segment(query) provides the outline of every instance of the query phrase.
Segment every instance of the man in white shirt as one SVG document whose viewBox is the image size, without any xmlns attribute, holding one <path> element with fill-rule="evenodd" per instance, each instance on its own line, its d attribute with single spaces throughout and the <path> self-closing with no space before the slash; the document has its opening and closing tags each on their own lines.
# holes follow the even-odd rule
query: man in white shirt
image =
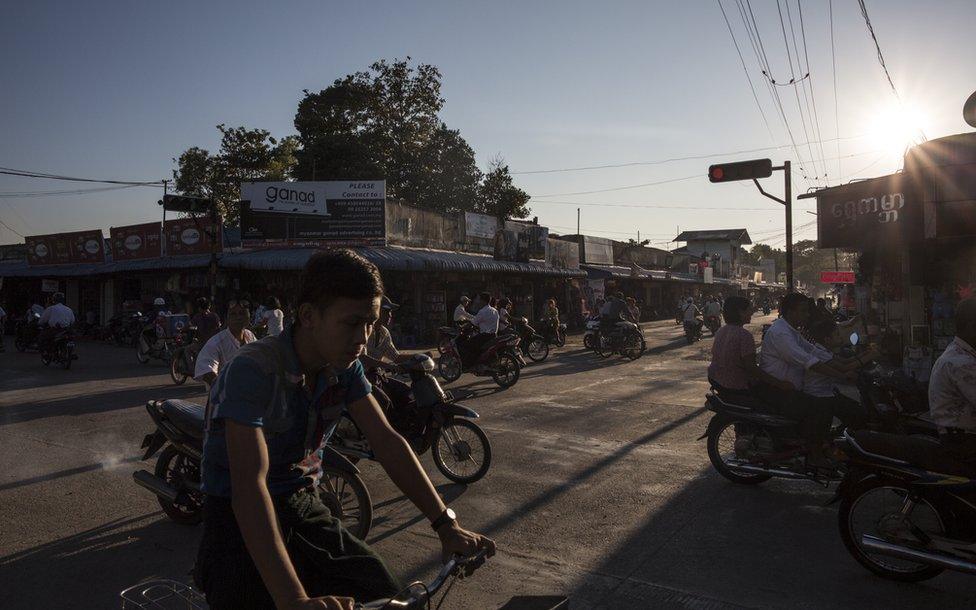
<svg viewBox="0 0 976 610">
<path fill-rule="evenodd" d="M 454 311 L 453 320 L 456 323 L 463 321 L 472 321 L 476 317 L 467 311 L 467 307 L 471 302 L 470 298 L 466 296 L 462 296 L 460 299 L 460 303 Z"/>
<path fill-rule="evenodd" d="M 955 314 L 956 336 L 933 366 L 929 382 L 930 418 L 940 426 L 943 445 L 959 458 L 971 464 L 976 464 L 976 347 L 976 299 L 966 299 L 957 306 Z"/>
<path fill-rule="evenodd" d="M 251 343 L 257 339 L 253 333 L 245 328 L 250 319 L 248 310 L 238 304 L 234 304 L 228 310 L 226 319 L 228 327 L 217 333 L 206 342 L 197 356 L 194 374 L 194 379 L 206 384 L 209 390 L 220 370 L 224 366 L 231 360 L 243 344 Z"/>
<path fill-rule="evenodd" d="M 72 310 L 64 304 L 65 295 L 59 292 L 54 294 L 52 298 L 53 304 L 44 310 L 39 321 L 39 326 L 44 327 L 39 336 L 38 343 L 42 348 L 48 345 L 53 338 L 63 329 L 71 327 L 75 322 L 75 316 Z"/>
<path fill-rule="evenodd" d="M 489 293 L 481 292 L 476 301 L 476 307 L 481 306 L 471 323 L 478 328 L 479 334 L 469 338 L 464 343 L 462 351 L 462 358 L 469 367 L 471 363 L 476 362 L 484 345 L 497 335 L 500 317 L 498 311 L 490 305 L 491 299 Z"/>
<path fill-rule="evenodd" d="M 7 315 L 1 304 L 0 306 L 0 353 L 4 352 L 5 349 L 4 344 L 4 338 Z"/>
</svg>

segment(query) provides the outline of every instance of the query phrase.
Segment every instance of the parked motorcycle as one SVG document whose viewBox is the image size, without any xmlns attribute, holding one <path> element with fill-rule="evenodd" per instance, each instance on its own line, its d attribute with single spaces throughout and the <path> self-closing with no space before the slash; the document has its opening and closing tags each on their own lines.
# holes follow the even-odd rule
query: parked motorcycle
<svg viewBox="0 0 976 610">
<path fill-rule="evenodd" d="M 16 325 L 14 345 L 18 352 L 24 352 L 30 349 L 38 349 L 37 341 L 40 333 L 39 325 L 40 315 L 35 312 L 30 312 L 27 319 L 18 321 Z"/>
<path fill-rule="evenodd" d="M 976 470 L 950 454 L 936 441 L 926 438 L 899 436 L 864 430 L 854 432 L 848 431 L 835 443 L 848 460 L 849 470 L 837 492 L 841 501 L 838 514 L 840 535 L 849 553 L 863 566 L 875 574 L 892 580 L 914 582 L 932 578 L 947 569 L 976 575 Z"/>
<path fill-rule="evenodd" d="M 397 368 L 409 374 L 413 399 L 406 405 L 392 405 L 388 410 L 387 416 L 394 429 L 409 442 L 418 457 L 430 449 L 435 465 L 444 476 L 457 483 L 470 484 L 480 480 L 489 470 L 492 456 L 490 443 L 484 431 L 471 420 L 479 417 L 478 413 L 454 401 L 441 387 L 432 374 L 435 368 L 434 361 L 426 354 L 417 354 L 411 361 Z M 329 442 L 336 450 L 352 459 L 376 459 L 368 441 L 351 417 L 343 414 Z"/>
<path fill-rule="evenodd" d="M 690 345 L 697 341 L 702 340 L 703 336 L 702 327 L 703 329 L 703 321 L 699 318 L 694 320 L 684 322 L 684 332 L 687 343 Z"/>
<path fill-rule="evenodd" d="M 172 520 L 180 524 L 193 525 L 201 522 L 204 495 L 201 489 L 201 463 L 204 435 L 204 406 L 180 400 L 148 401 L 146 408 L 156 427 L 155 431 L 145 436 L 141 446 L 146 450 L 141 460 L 147 460 L 159 452 L 154 471 L 140 470 L 133 473 L 135 483 L 155 494 L 162 509 Z M 372 523 L 372 502 L 368 491 L 360 476 L 357 468 L 335 450 L 326 445 L 323 451 L 322 463 L 323 475 L 318 487 L 319 497 L 337 519 L 358 538 L 364 539 L 368 533 Z"/>
<path fill-rule="evenodd" d="M 526 364 L 518 349 L 520 340 L 516 335 L 502 334 L 490 339 L 480 350 L 473 363 L 467 362 L 462 358 L 458 343 L 470 339 L 475 335 L 476 328 L 467 325 L 458 336 L 451 341 L 438 361 L 438 370 L 442 378 L 449 383 L 455 381 L 465 372 L 470 372 L 477 376 L 490 376 L 501 388 L 509 388 L 519 380 L 521 368 Z"/>
<path fill-rule="evenodd" d="M 831 469 L 811 470 L 806 463 L 806 444 L 797 431 L 797 421 L 774 414 L 771 407 L 754 400 L 726 399 L 714 391 L 706 397 L 706 407 L 715 413 L 701 439 L 707 439 L 707 452 L 713 467 L 723 476 L 733 482 L 743 484 L 757 484 L 775 478 L 810 480 L 825 484 L 842 479 L 843 470 L 839 462 Z M 869 429 L 934 438 L 939 434 L 936 426 L 899 404 L 885 376 L 876 369 L 859 373 L 856 383 L 861 403 L 867 414 Z"/>
<path fill-rule="evenodd" d="M 161 335 L 153 319 L 148 321 L 142 329 L 139 335 L 137 349 L 137 359 L 142 364 L 147 364 L 153 359 L 161 360 L 167 363 L 171 362 L 173 353 L 175 340 Z"/>
<path fill-rule="evenodd" d="M 175 384 L 180 385 L 186 382 L 188 378 L 192 377 L 195 369 L 196 358 L 199 353 L 194 344 L 197 328 L 194 326 L 188 326 L 184 330 L 175 340 L 175 347 L 170 362 L 170 374 Z"/>
<path fill-rule="evenodd" d="M 529 324 L 527 318 L 523 317 L 511 318 L 511 325 L 509 332 L 516 335 L 520 339 L 519 346 L 522 353 L 534 362 L 542 362 L 549 356 L 549 342 Z"/>
<path fill-rule="evenodd" d="M 65 370 L 70 369 L 72 362 L 78 359 L 78 355 L 74 353 L 75 345 L 73 333 L 71 329 L 60 329 L 58 333 L 52 338 L 48 344 L 41 349 L 41 361 L 46 367 L 52 363 L 61 365 Z"/>
</svg>

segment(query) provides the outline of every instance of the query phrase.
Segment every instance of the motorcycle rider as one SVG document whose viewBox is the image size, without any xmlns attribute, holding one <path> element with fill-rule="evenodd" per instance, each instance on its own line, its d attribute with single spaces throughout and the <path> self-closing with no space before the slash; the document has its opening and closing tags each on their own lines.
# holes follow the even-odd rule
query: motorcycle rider
<svg viewBox="0 0 976 610">
<path fill-rule="evenodd" d="M 722 306 L 717 297 L 711 296 L 706 303 L 704 311 L 704 317 L 706 322 L 713 319 L 720 325 L 721 325 L 720 315 L 722 314 L 723 310 Z"/>
<path fill-rule="evenodd" d="M 3 353 L 5 350 L 3 337 L 5 333 L 5 329 L 7 320 L 7 313 L 3 308 L 1 303 L 0 305 L 0 353 Z"/>
<path fill-rule="evenodd" d="M 477 313 L 471 322 L 479 330 L 478 334 L 467 338 L 459 345 L 463 360 L 467 363 L 472 363 L 476 362 L 483 347 L 497 335 L 499 328 L 500 315 L 498 310 L 491 305 L 492 298 L 489 293 L 483 292 L 478 295 L 476 302 L 476 308 L 480 306 Z"/>
<path fill-rule="evenodd" d="M 930 417 L 940 428 L 941 443 L 953 456 L 976 468 L 976 346 L 976 299 L 970 298 L 962 301 L 956 306 L 955 316 L 956 336 L 936 362 L 931 372 L 928 390 Z"/>
<path fill-rule="evenodd" d="M 210 302 L 208 298 L 201 296 L 196 301 L 196 305 L 197 311 L 191 320 L 192 325 L 196 327 L 197 331 L 196 338 L 197 349 L 204 344 L 220 330 L 221 326 L 221 321 L 220 317 L 216 312 L 212 311 Z"/>
<path fill-rule="evenodd" d="M 249 312 L 234 301 L 229 308 L 226 316 L 227 322 L 227 328 L 211 336 L 202 347 L 197 357 L 193 375 L 194 380 L 205 383 L 209 391 L 222 367 L 227 365 L 236 354 L 242 345 L 250 343 L 257 340 L 254 334 L 246 328 L 249 318 Z"/>
<path fill-rule="evenodd" d="M 512 328 L 511 314 L 513 305 L 510 299 L 506 298 L 503 298 L 498 301 L 497 308 L 499 316 L 499 330 L 506 330 Z"/>
<path fill-rule="evenodd" d="M 352 599 L 367 600 L 395 594 L 401 587 L 379 556 L 367 545 L 352 536 L 324 506 L 314 488 L 321 475 L 321 449 L 345 411 L 361 429 L 390 478 L 430 522 L 440 539 L 444 558 L 457 554 L 468 556 L 483 548 L 493 555 L 494 541 L 459 527 L 454 512 L 446 508 L 407 442 L 393 430 L 376 402 L 358 359 L 379 316 L 383 286 L 377 267 L 349 250 L 328 250 L 311 256 L 299 281 L 295 321 L 280 335 L 246 345 L 220 373 L 213 389 L 203 453 L 204 529 L 194 575 L 211 608 L 352 609 Z"/>
<path fill-rule="evenodd" d="M 49 349 L 51 340 L 62 330 L 70 327 L 75 323 L 76 319 L 73 310 L 65 305 L 65 295 L 60 292 L 56 292 L 52 297 L 52 304 L 44 310 L 38 323 L 42 329 L 39 334 L 38 343 L 42 352 Z"/>
<path fill-rule="evenodd" d="M 604 344 L 608 341 L 616 326 L 623 318 L 624 313 L 628 311 L 624 296 L 621 291 L 617 291 L 608 298 L 600 310 L 600 329 L 601 339 Z"/>
<path fill-rule="evenodd" d="M 686 300 L 685 304 L 682 309 L 683 325 L 686 333 L 693 331 L 695 326 L 700 327 L 702 324 L 702 320 L 698 317 L 702 314 L 696 305 L 693 297 L 689 296 Z"/>
<path fill-rule="evenodd" d="M 725 300 L 723 311 L 725 323 L 716 333 L 712 347 L 712 359 L 708 369 L 708 379 L 712 386 L 716 388 L 722 397 L 750 397 L 758 393 L 759 386 L 766 385 L 785 391 L 794 390 L 792 384 L 774 377 L 758 367 L 756 359 L 756 343 L 752 333 L 743 327 L 750 322 L 755 309 L 746 297 L 732 296 Z"/>
<path fill-rule="evenodd" d="M 393 342 L 389 327 L 393 313 L 399 306 L 384 295 L 381 300 L 380 314 L 366 343 L 364 352 L 360 359 L 366 371 L 367 380 L 374 386 L 374 394 L 384 409 L 406 405 L 410 400 L 410 386 L 396 378 L 378 376 L 378 369 L 386 363 L 399 364 L 410 360 L 411 356 L 400 353 Z"/>
<path fill-rule="evenodd" d="M 636 324 L 640 324 L 640 309 L 634 297 L 627 296 L 625 300 L 626 307 L 626 311 L 623 315 L 626 320 Z"/>
<path fill-rule="evenodd" d="M 463 321 L 471 322 L 476 317 L 467 311 L 467 308 L 471 302 L 471 299 L 465 295 L 462 294 L 459 305 L 454 309 L 453 320 L 457 325 Z"/>
</svg>

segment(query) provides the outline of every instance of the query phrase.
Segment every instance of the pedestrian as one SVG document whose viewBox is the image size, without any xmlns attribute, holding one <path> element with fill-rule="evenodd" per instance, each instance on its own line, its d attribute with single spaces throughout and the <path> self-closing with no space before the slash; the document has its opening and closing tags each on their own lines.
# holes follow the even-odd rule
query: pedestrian
<svg viewBox="0 0 976 610">
<path fill-rule="evenodd" d="M 255 327 L 267 327 L 267 336 L 279 336 L 284 327 L 284 314 L 281 308 L 280 302 L 276 296 L 269 296 L 263 305 L 263 312 Z"/>
<path fill-rule="evenodd" d="M 197 335 L 196 342 L 201 346 L 205 343 L 220 330 L 221 324 L 221 320 L 219 315 L 211 310 L 211 304 L 207 297 L 201 296 L 196 301 L 196 312 L 191 320 L 191 324 L 197 328 Z"/>
</svg>

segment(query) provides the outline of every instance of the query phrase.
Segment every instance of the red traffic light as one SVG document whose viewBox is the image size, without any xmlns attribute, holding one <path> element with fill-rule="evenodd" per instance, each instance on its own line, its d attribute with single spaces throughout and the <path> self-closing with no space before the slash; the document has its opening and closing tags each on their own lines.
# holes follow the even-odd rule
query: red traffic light
<svg viewBox="0 0 976 610">
<path fill-rule="evenodd" d="M 753 160 L 732 163 L 718 164 L 709 167 L 709 179 L 712 183 L 754 179 L 768 177 L 772 174 L 772 163 L 770 159 L 757 159 Z"/>
</svg>

